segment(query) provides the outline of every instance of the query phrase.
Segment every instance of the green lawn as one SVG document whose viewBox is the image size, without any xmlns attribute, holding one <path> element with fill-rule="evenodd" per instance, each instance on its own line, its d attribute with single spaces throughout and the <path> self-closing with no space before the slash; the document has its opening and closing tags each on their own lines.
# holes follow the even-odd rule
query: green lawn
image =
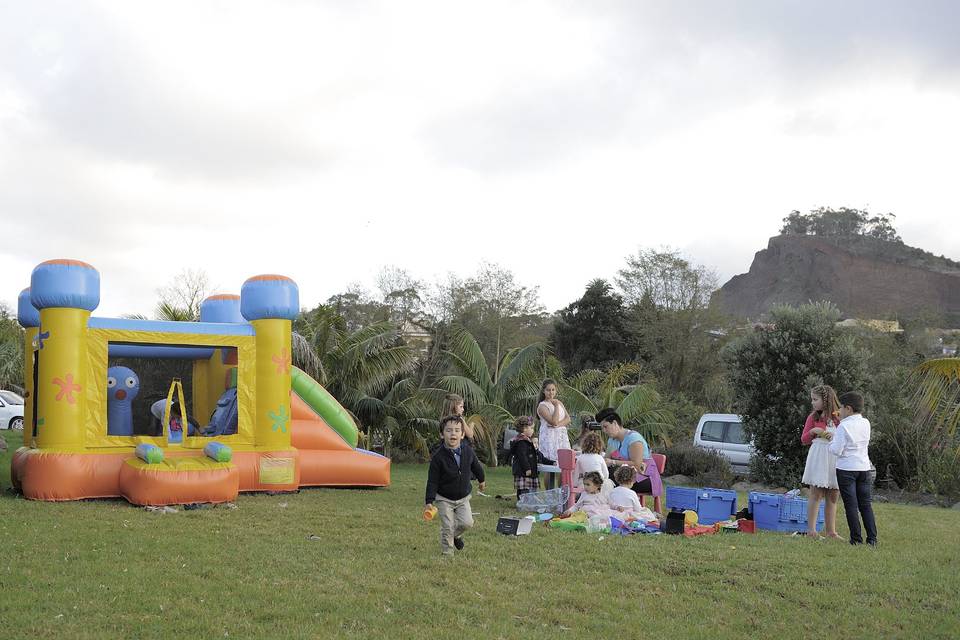
<svg viewBox="0 0 960 640">
<path fill-rule="evenodd" d="M 663 536 L 617 537 L 559 532 L 538 526 L 530 537 L 508 538 L 494 533 L 497 514 L 510 511 L 506 502 L 474 497 L 476 528 L 467 535 L 467 548 L 452 561 L 439 558 L 438 524 L 421 521 L 425 466 L 396 465 L 391 488 L 380 490 L 307 490 L 293 496 L 241 495 L 234 511 L 223 507 L 158 515 L 116 500 L 56 504 L 26 501 L 9 494 L 9 459 L 20 437 L 4 431 L 11 450 L 0 456 L 2 558 L 0 562 L 0 616 L 4 638 L 402 637 L 555 638 L 567 630 L 571 637 L 613 638 L 752 637 L 957 637 L 960 632 L 960 511 L 877 504 L 881 547 L 874 549 L 767 533 L 707 536 L 693 539 Z M 491 472 L 488 493 L 509 492 L 512 484 L 506 468 Z"/>
</svg>

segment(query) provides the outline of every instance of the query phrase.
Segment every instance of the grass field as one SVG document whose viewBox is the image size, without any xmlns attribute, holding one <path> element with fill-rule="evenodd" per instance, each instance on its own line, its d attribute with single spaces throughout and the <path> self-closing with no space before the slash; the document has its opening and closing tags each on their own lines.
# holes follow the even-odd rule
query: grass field
<svg viewBox="0 0 960 640">
<path fill-rule="evenodd" d="M 0 498 L 0 615 L 3 638 L 330 637 L 464 638 L 681 637 L 958 637 L 960 628 L 960 511 L 886 504 L 876 505 L 881 546 L 875 549 L 768 533 L 707 536 L 691 539 L 663 536 L 604 537 L 536 528 L 531 536 L 508 538 L 494 533 L 498 513 L 510 513 L 509 503 L 477 496 L 473 501 L 477 527 L 466 535 L 467 548 L 451 561 L 439 557 L 438 524 L 421 521 L 425 466 L 396 465 L 389 490 L 307 490 L 295 495 L 241 495 L 234 510 L 223 507 L 167 514 L 151 513 L 118 500 L 59 503 L 26 502 L 8 492 L 10 454 L 19 444 L 19 435 L 3 431 L 11 448 L 0 457 L 3 494 Z M 506 493 L 512 489 L 508 469 L 491 472 L 487 493 Z"/>
</svg>

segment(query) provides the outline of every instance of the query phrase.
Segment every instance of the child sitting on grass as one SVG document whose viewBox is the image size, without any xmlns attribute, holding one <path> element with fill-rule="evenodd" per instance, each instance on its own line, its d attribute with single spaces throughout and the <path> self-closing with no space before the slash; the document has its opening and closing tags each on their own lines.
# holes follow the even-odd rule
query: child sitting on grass
<svg viewBox="0 0 960 640">
<path fill-rule="evenodd" d="M 596 513 L 609 510 L 609 503 L 606 497 L 601 494 L 601 489 L 603 482 L 600 472 L 592 471 L 586 473 L 582 480 L 583 491 L 578 499 L 573 506 L 564 513 L 564 515 L 570 515 L 577 511 L 582 511 L 589 515 L 595 515 Z"/>
<path fill-rule="evenodd" d="M 439 421 L 442 444 L 433 455 L 429 467 L 425 498 L 425 509 L 431 509 L 435 501 L 440 523 L 440 545 L 442 554 L 452 556 L 455 550 L 462 550 L 464 546 L 463 533 L 474 525 L 470 501 L 471 491 L 471 472 L 479 481 L 479 488 L 481 492 L 486 488 L 484 471 L 471 447 L 463 442 L 463 417 L 450 414 Z"/>
<path fill-rule="evenodd" d="M 617 468 L 614 473 L 614 481 L 618 484 L 616 488 L 612 490 L 609 496 L 609 501 L 612 508 L 618 511 L 640 512 L 641 507 L 638 496 L 631 488 L 634 482 L 635 476 L 635 470 L 631 467 L 624 465 Z"/>
</svg>

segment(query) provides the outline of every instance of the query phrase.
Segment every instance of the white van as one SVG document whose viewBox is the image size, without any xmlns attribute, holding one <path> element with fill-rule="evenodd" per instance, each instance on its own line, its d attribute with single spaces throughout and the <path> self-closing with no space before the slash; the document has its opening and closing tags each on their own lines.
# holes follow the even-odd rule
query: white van
<svg viewBox="0 0 960 640">
<path fill-rule="evenodd" d="M 10 391 L 2 390 L 0 393 L 0 429 L 8 429 L 23 430 L 24 406 L 24 400 L 20 395 Z"/>
<path fill-rule="evenodd" d="M 748 473 L 750 460 L 754 452 L 754 448 L 743 429 L 741 418 L 734 414 L 704 414 L 700 419 L 694 435 L 694 446 L 716 451 L 728 460 L 733 471 L 737 473 Z"/>
</svg>

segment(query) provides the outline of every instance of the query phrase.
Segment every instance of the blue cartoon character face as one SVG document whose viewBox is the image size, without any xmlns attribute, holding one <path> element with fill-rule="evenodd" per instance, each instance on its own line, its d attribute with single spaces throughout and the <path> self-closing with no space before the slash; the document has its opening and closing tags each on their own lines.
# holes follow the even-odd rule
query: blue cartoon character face
<svg viewBox="0 0 960 640">
<path fill-rule="evenodd" d="M 136 373 L 127 367 L 110 367 L 107 372 L 108 401 L 131 401 L 137 397 L 140 387 L 140 382 Z"/>
<path fill-rule="evenodd" d="M 132 414 L 131 402 L 137 397 L 140 389 L 140 382 L 136 373 L 127 367 L 110 367 L 107 371 L 108 435 L 133 435 Z"/>
</svg>

